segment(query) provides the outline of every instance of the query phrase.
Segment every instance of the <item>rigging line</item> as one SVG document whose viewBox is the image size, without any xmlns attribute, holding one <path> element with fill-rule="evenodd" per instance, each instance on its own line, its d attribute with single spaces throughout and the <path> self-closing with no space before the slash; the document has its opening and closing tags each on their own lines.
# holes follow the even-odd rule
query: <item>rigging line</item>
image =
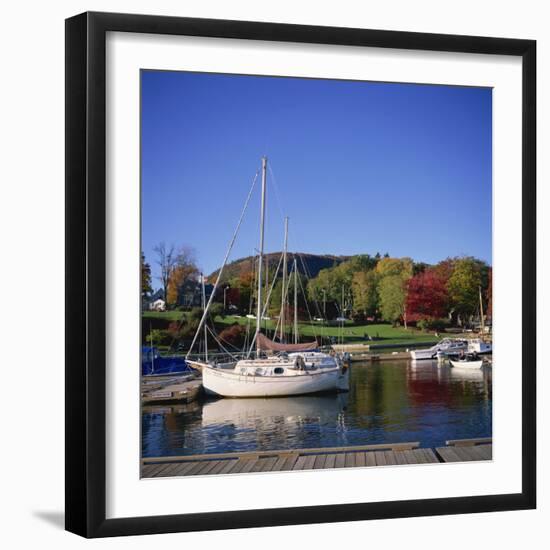
<svg viewBox="0 0 550 550">
<path fill-rule="evenodd" d="M 209 311 L 208 317 L 209 322 L 210 320 L 211 326 L 208 326 L 208 322 L 204 325 L 208 328 L 207 329 L 214 338 L 219 345 L 221 340 L 222 341 L 239 353 L 243 353 L 243 350 L 238 348 L 223 338 L 222 338 L 220 333 L 216 329 L 215 323 L 213 317 Z M 243 325 L 238 325 L 241 326 Z"/>
<path fill-rule="evenodd" d="M 311 275 L 308 269 L 306 264 L 303 259 L 303 256 L 299 253 L 297 253 L 298 257 L 299 257 L 307 279 L 308 279 L 308 283 L 312 278 Z M 320 309 L 319 304 L 315 297 L 312 300 L 316 308 L 319 317 L 322 317 Z M 307 302 L 307 298 L 305 295 L 305 291 L 304 295 Z"/>
<path fill-rule="evenodd" d="M 298 277 L 300 287 L 304 296 L 304 300 L 310 321 L 310 326 L 312 327 L 315 339 L 317 339 L 316 327 L 315 326 L 312 320 L 311 314 L 309 308 L 307 298 L 305 294 L 305 291 L 300 277 Z"/>
<path fill-rule="evenodd" d="M 269 304 L 269 300 L 274 287 L 283 257 L 281 254 L 274 277 L 265 302 L 263 310 L 261 313 L 261 317 L 264 317 L 267 310 Z M 249 357 L 256 341 L 257 332 L 255 332 L 247 357 Z"/>
<path fill-rule="evenodd" d="M 285 289 L 283 289 L 284 294 L 284 298 L 285 304 L 286 306 L 286 301 L 288 294 L 289 289 L 292 281 L 291 277 L 289 276 L 287 284 Z M 277 323 L 277 328 L 278 328 L 280 320 L 280 317 Z M 285 337 L 286 335 L 286 329 L 285 331 Z"/>
<path fill-rule="evenodd" d="M 218 345 L 225 353 L 227 355 L 232 359 L 238 361 L 238 357 L 237 357 L 223 346 L 217 339 L 216 341 Z"/>
<path fill-rule="evenodd" d="M 219 284 L 222 275 L 230 254 L 234 245 L 246 211 L 249 203 L 259 174 L 259 170 L 257 170 L 252 182 L 252 184 L 243 208 L 237 225 L 234 232 L 228 248 L 221 268 L 219 272 L 211 294 L 202 316 L 198 327 L 186 357 L 190 354 L 197 339 L 200 331 L 203 325 Z"/>
<path fill-rule="evenodd" d="M 223 347 L 222 342 L 224 342 L 227 346 L 232 348 L 236 351 L 242 351 L 236 346 L 235 346 L 223 338 L 209 327 L 208 326 L 208 330 L 214 339 L 220 346 L 224 351 L 233 357 L 234 357 L 232 353 L 225 348 Z"/>
<path fill-rule="evenodd" d="M 233 347 L 235 350 L 243 352 L 236 347 L 231 344 L 226 340 L 221 337 L 220 333 L 218 333 L 215 327 L 214 319 L 213 319 L 211 314 L 209 314 L 208 319 L 210 320 L 212 327 L 209 327 L 206 323 L 207 328 L 212 335 L 216 340 L 217 342 L 218 338 L 223 341 L 229 346 Z"/>
<path fill-rule="evenodd" d="M 273 185 L 275 192 L 275 196 L 277 204 L 281 217 L 284 218 L 285 216 L 283 212 L 282 203 L 281 199 L 280 198 L 278 186 L 276 178 L 271 166 L 271 163 L 268 164 L 268 169 L 270 173 L 272 181 L 273 181 Z"/>
</svg>

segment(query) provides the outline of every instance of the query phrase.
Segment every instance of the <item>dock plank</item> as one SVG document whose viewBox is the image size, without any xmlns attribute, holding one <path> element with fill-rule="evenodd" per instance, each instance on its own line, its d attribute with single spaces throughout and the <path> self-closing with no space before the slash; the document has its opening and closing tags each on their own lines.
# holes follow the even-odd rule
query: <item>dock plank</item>
<svg viewBox="0 0 550 550">
<path fill-rule="evenodd" d="M 307 455 L 306 458 L 303 469 L 306 470 L 308 470 L 313 469 L 316 457 L 316 455 Z"/>
<path fill-rule="evenodd" d="M 174 477 L 180 475 L 185 475 L 191 468 L 195 463 L 187 462 L 182 463 L 177 461 L 176 463 L 172 463 L 169 467 L 163 470 L 159 477 Z"/>
<path fill-rule="evenodd" d="M 299 456 L 295 464 L 294 465 L 293 470 L 303 470 L 305 465 L 306 459 L 308 457 L 304 456 Z"/>
<path fill-rule="evenodd" d="M 173 463 L 169 463 L 161 465 L 160 465 L 156 468 L 151 469 L 149 473 L 149 477 L 159 477 L 163 471 L 170 467 Z"/>
<path fill-rule="evenodd" d="M 371 466 L 376 466 L 376 461 L 374 452 L 370 451 L 365 453 L 366 461 L 366 466 L 373 467 Z"/>
<path fill-rule="evenodd" d="M 417 464 L 417 460 L 412 450 L 408 450 L 404 451 L 405 461 L 406 459 L 407 464 Z"/>
<path fill-rule="evenodd" d="M 232 461 L 228 460 L 220 460 L 216 466 L 210 471 L 209 471 L 207 475 L 214 475 L 222 473 L 223 469 L 229 464 L 227 463 Z"/>
<path fill-rule="evenodd" d="M 331 468 L 329 469 L 335 468 L 335 464 L 336 458 L 337 455 L 333 453 L 334 454 L 328 454 L 326 458 L 325 465 L 325 469 Z"/>
<path fill-rule="evenodd" d="M 278 457 L 273 467 L 272 471 L 279 471 L 283 470 L 285 464 L 287 459 L 287 456 L 283 455 Z"/>
<path fill-rule="evenodd" d="M 286 458 L 286 460 L 283 469 L 284 470 L 288 471 L 289 470 L 293 470 L 296 463 L 299 457 L 297 454 L 293 454 Z"/>
<path fill-rule="evenodd" d="M 452 448 L 458 456 L 464 461 L 478 461 L 485 460 L 482 450 L 481 452 L 477 446 L 456 446 Z"/>
<path fill-rule="evenodd" d="M 412 455 L 414 456 L 415 464 L 422 464 L 427 463 L 427 457 L 426 457 L 421 449 L 416 449 L 411 451 Z"/>
<path fill-rule="evenodd" d="M 356 453 L 350 452 L 349 452 L 345 454 L 345 467 L 355 467 L 356 463 Z"/>
<path fill-rule="evenodd" d="M 323 469 L 325 466 L 327 455 L 325 454 L 320 454 L 316 456 L 315 461 L 313 467 L 313 469 Z"/>
<path fill-rule="evenodd" d="M 345 466 L 345 453 L 339 453 L 336 455 L 335 464 L 334 468 L 344 468 Z"/>
<path fill-rule="evenodd" d="M 397 463 L 395 456 L 395 451 L 384 451 L 384 453 L 386 460 L 387 465 L 396 465 Z"/>
<path fill-rule="evenodd" d="M 384 452 L 382 451 L 376 451 L 374 452 L 376 464 L 378 466 L 383 466 L 387 465 L 386 457 Z"/>
<path fill-rule="evenodd" d="M 222 474 L 226 474 L 230 473 L 238 461 L 237 459 L 233 459 L 231 460 L 227 460 L 227 464 L 221 469 L 219 473 Z"/>
<path fill-rule="evenodd" d="M 457 462 L 461 462 L 462 460 L 455 452 L 454 448 L 450 447 L 437 447 L 436 450 L 437 454 L 441 457 L 444 462 L 448 463 Z"/>
<path fill-rule="evenodd" d="M 427 463 L 439 463 L 439 461 L 433 450 L 428 448 L 423 448 L 425 449 L 421 449 L 424 453 L 425 454 Z"/>
<path fill-rule="evenodd" d="M 407 464 L 407 461 L 403 451 L 396 451 L 394 454 L 394 455 L 396 462 L 398 465 L 402 465 Z"/>
<path fill-rule="evenodd" d="M 268 457 L 263 459 L 262 460 L 263 464 L 261 470 L 259 471 L 265 472 L 272 471 L 277 461 L 277 457 Z"/>
<path fill-rule="evenodd" d="M 478 445 L 476 448 L 481 455 L 483 460 L 492 460 L 492 444 L 488 444 L 490 445 Z"/>
<path fill-rule="evenodd" d="M 366 460 L 365 453 L 364 451 L 360 451 L 356 453 L 356 467 L 365 467 L 366 465 Z"/>
<path fill-rule="evenodd" d="M 215 467 L 219 465 L 220 461 L 213 460 L 208 462 L 210 463 L 202 469 L 200 470 L 200 474 L 198 475 L 208 475 Z"/>
</svg>

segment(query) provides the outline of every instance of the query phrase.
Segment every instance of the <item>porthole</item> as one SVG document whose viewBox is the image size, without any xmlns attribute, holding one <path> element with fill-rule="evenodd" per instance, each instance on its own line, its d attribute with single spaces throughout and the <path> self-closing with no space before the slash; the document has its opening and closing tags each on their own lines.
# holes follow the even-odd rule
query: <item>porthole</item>
<svg viewBox="0 0 550 550">
<path fill-rule="evenodd" d="M 279 375 L 284 373 L 284 368 L 280 367 L 276 367 L 275 369 L 274 367 L 274 374 Z"/>
</svg>

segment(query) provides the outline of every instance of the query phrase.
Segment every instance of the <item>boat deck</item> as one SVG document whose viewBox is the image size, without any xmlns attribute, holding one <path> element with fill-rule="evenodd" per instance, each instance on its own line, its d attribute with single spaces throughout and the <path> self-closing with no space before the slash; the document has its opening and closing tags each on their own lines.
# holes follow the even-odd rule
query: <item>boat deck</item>
<svg viewBox="0 0 550 550">
<path fill-rule="evenodd" d="M 481 439 L 451 440 L 446 442 L 447 446 L 433 449 L 427 448 L 419 448 L 419 443 L 407 443 L 328 448 L 230 453 L 169 457 L 148 458 L 142 459 L 141 478 L 154 478 L 258 472 L 299 471 L 306 470 L 363 467 L 477 461 L 492 460 L 492 441 L 489 437 Z"/>
</svg>

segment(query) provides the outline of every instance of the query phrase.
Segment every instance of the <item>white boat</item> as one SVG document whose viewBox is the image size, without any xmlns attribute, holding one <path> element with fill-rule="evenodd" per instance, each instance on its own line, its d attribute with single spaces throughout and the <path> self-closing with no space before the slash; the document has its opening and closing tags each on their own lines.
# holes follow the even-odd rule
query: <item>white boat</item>
<svg viewBox="0 0 550 550">
<path fill-rule="evenodd" d="M 427 349 L 411 350 L 410 352 L 412 360 L 430 360 L 437 359 L 439 352 L 446 355 L 454 355 L 467 350 L 468 346 L 467 340 L 461 339 L 445 338 L 433 346 Z"/>
<path fill-rule="evenodd" d="M 338 355 L 316 352 L 318 346 L 316 341 L 305 343 L 298 343 L 298 312 L 297 308 L 298 270 L 295 257 L 291 275 L 294 274 L 294 343 L 283 342 L 284 334 L 284 313 L 286 308 L 287 286 L 286 280 L 287 270 L 286 262 L 287 250 L 288 218 L 285 218 L 285 235 L 283 259 L 282 299 L 280 321 L 280 342 L 272 341 L 260 332 L 262 322 L 266 317 L 269 297 L 263 302 L 263 279 L 262 274 L 263 262 L 266 196 L 266 176 L 267 160 L 264 156 L 262 160 L 262 186 L 259 253 L 257 279 L 257 299 L 256 328 L 247 359 L 238 360 L 233 368 L 221 368 L 206 361 L 200 364 L 203 378 L 203 387 L 207 393 L 225 397 L 267 397 L 301 395 L 332 391 L 347 391 L 349 387 L 349 369 Z M 188 353 L 189 355 L 205 321 L 207 313 L 237 233 L 235 233 L 211 295 Z M 280 353 L 278 355 L 266 357 L 266 353 Z M 252 358 L 252 351 L 254 345 L 256 349 Z"/>
<path fill-rule="evenodd" d="M 479 355 L 488 354 L 492 354 L 492 344 L 484 341 L 480 338 L 474 339 L 468 339 L 468 353 L 476 353 Z"/>
<path fill-rule="evenodd" d="M 323 357 L 313 360 L 304 357 L 305 354 L 293 353 L 286 356 L 263 359 L 240 360 L 233 370 L 221 369 L 209 366 L 203 368 L 203 386 L 207 393 L 225 397 L 268 397 L 302 395 L 332 391 L 347 391 L 349 387 L 349 370 L 339 364 L 335 357 L 331 363 L 327 358 L 327 354 L 315 354 Z"/>
<path fill-rule="evenodd" d="M 450 359 L 450 364 L 451 362 L 452 367 L 456 368 L 473 370 L 480 369 L 483 364 L 483 359 L 473 360 L 467 358 L 465 359 L 457 359 L 459 360 Z"/>
</svg>

